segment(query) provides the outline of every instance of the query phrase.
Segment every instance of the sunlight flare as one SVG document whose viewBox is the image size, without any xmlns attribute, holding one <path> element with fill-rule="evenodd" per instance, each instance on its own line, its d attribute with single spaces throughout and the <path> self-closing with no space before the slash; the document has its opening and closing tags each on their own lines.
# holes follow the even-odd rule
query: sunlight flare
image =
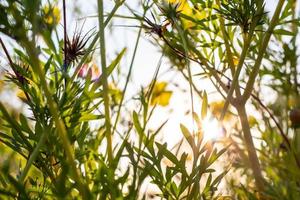
<svg viewBox="0 0 300 200">
<path fill-rule="evenodd" d="M 206 117 L 202 122 L 202 128 L 204 140 L 207 141 L 211 140 L 214 141 L 221 139 L 225 134 L 225 130 L 216 118 L 210 117 Z"/>
</svg>

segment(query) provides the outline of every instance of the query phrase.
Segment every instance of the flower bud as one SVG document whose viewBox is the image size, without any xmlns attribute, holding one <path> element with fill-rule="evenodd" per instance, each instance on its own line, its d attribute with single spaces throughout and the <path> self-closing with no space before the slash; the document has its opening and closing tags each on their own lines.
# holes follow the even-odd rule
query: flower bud
<svg viewBox="0 0 300 200">
<path fill-rule="evenodd" d="M 292 127 L 296 128 L 300 127 L 300 109 L 292 109 L 290 112 L 289 117 L 291 121 L 292 125 Z"/>
</svg>

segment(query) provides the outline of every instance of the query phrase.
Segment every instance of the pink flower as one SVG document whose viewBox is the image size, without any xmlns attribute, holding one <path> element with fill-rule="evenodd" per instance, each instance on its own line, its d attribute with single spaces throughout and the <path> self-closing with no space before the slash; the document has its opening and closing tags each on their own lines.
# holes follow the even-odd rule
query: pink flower
<svg viewBox="0 0 300 200">
<path fill-rule="evenodd" d="M 86 64 L 82 65 L 82 66 L 79 71 L 78 76 L 82 78 L 86 78 L 87 76 L 91 76 L 91 80 L 94 81 L 96 81 L 100 76 L 100 71 L 98 66 L 94 63 L 90 64 Z"/>
<path fill-rule="evenodd" d="M 87 76 L 88 66 L 89 65 L 85 64 L 83 65 L 82 65 L 79 71 L 78 76 L 82 78 L 85 78 Z"/>
</svg>

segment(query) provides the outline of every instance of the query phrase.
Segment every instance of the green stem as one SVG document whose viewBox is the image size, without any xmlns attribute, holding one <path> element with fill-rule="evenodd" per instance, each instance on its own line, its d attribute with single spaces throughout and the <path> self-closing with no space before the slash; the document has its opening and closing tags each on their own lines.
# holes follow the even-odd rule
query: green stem
<svg viewBox="0 0 300 200">
<path fill-rule="evenodd" d="M 114 133 L 119 117 L 122 106 L 124 99 L 127 88 L 131 74 L 134 62 L 136 55 L 136 51 L 137 53 L 138 46 L 140 39 L 142 28 L 140 28 L 138 33 L 135 45 L 134 50 L 131 61 L 128 74 L 126 78 L 126 82 L 122 93 L 121 101 L 120 101 L 118 109 L 117 114 L 113 128 L 112 133 Z M 145 13 L 144 14 L 145 16 Z"/>
<path fill-rule="evenodd" d="M 256 78 L 258 74 L 262 59 L 263 59 L 264 55 L 265 52 L 268 45 L 269 41 L 274 29 L 278 22 L 279 16 L 281 12 L 285 0 L 279 0 L 275 11 L 270 23 L 269 27 L 264 36 L 262 40 L 261 44 L 259 48 L 258 55 L 250 75 L 246 86 L 245 91 L 243 95 L 243 101 L 246 102 L 250 96 L 252 92 Z"/>
<path fill-rule="evenodd" d="M 259 19 L 257 18 L 255 18 L 255 19 L 251 25 L 248 33 L 244 33 L 244 44 L 241 55 L 240 56 L 236 71 L 235 72 L 230 88 L 229 93 L 228 91 L 227 97 L 224 104 L 224 107 L 221 114 L 220 118 L 221 122 L 224 118 L 228 108 L 230 101 L 231 97 L 232 98 L 234 90 L 238 90 L 239 78 L 246 56 L 251 43 L 252 38 L 254 34 L 257 23 Z M 255 14 L 259 16 L 263 12 L 263 8 L 262 4 L 259 4 L 258 10 Z"/>
<path fill-rule="evenodd" d="M 176 29 L 177 29 L 181 39 L 183 45 L 184 51 L 184 56 L 186 63 L 187 70 L 188 72 L 189 82 L 189 86 L 191 102 L 191 108 L 192 112 L 191 113 L 194 113 L 194 106 L 193 89 L 192 84 L 193 82 L 191 68 L 190 63 L 188 58 L 188 54 L 189 50 L 188 47 L 187 38 L 185 36 L 184 31 L 178 23 L 176 18 L 173 19 Z M 193 114 L 192 114 L 192 118 L 194 118 Z M 194 119 L 193 122 L 194 124 Z"/>
<path fill-rule="evenodd" d="M 111 164 L 113 160 L 112 142 L 111 125 L 110 116 L 109 99 L 108 92 L 109 94 L 107 77 L 106 64 L 106 58 L 105 37 L 105 32 L 104 19 L 103 4 L 103 0 L 98 0 L 98 15 L 99 29 L 100 49 L 101 65 L 102 69 L 102 73 L 103 79 L 102 78 L 103 86 L 103 97 L 104 101 L 105 119 L 105 125 L 106 129 L 105 133 L 107 141 L 107 152 L 109 163 Z"/>
<path fill-rule="evenodd" d="M 244 46 L 241 54 L 239 60 L 237 67 L 237 70 L 236 70 L 231 83 L 230 88 L 228 92 L 227 97 L 225 101 L 223 109 L 220 117 L 220 121 L 222 121 L 224 118 L 226 113 L 231 99 L 233 95 L 233 93 L 235 89 L 238 85 L 239 81 L 239 76 L 242 69 L 243 64 L 246 57 L 252 36 L 253 33 L 249 33 L 248 37 L 245 38 L 244 42 Z"/>
<path fill-rule="evenodd" d="M 235 72 L 235 63 L 234 65 L 233 55 L 230 47 L 229 38 L 227 33 L 225 29 L 225 24 L 224 19 L 222 15 L 221 14 L 219 18 L 220 24 L 220 28 L 222 33 L 225 46 L 227 56 L 228 64 L 229 64 L 232 76 L 234 76 Z M 235 89 L 237 97 L 239 97 L 241 95 L 240 90 L 239 83 L 237 83 L 237 87 Z M 221 1 L 217 0 L 217 3 L 220 8 L 220 2 Z"/>
</svg>

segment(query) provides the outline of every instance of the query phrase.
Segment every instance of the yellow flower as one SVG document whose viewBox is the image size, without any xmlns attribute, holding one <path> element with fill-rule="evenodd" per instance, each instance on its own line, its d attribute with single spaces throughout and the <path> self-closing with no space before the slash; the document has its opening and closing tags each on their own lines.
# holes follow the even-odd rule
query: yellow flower
<svg viewBox="0 0 300 200">
<path fill-rule="evenodd" d="M 172 95 L 172 91 L 168 91 L 166 90 L 167 84 L 167 82 L 160 82 L 156 83 L 153 89 L 153 91 L 150 103 L 151 105 L 155 105 L 157 104 L 161 106 L 167 106 L 169 103 L 170 99 Z"/>
<path fill-rule="evenodd" d="M 169 3 L 174 4 L 178 4 L 178 11 L 184 15 L 191 17 L 196 20 L 201 20 L 207 17 L 208 17 L 208 15 L 207 11 L 204 10 L 200 11 L 195 9 L 190 6 L 187 0 L 168 0 Z M 183 18 L 182 20 L 183 22 L 183 27 L 186 29 L 193 27 L 196 25 L 193 21 L 186 19 Z"/>
<path fill-rule="evenodd" d="M 218 116 L 222 113 L 224 106 L 224 101 L 214 101 L 216 102 L 212 102 L 209 104 L 211 112 L 213 115 L 214 116 Z M 230 113 L 228 111 L 225 115 L 224 119 L 225 121 L 229 121 L 232 117 Z"/>
<path fill-rule="evenodd" d="M 59 24 L 60 20 L 60 11 L 58 7 L 56 6 L 52 7 L 50 6 L 46 6 L 43 8 L 44 16 L 45 14 L 44 18 L 45 22 L 50 25 L 55 25 Z"/>
<path fill-rule="evenodd" d="M 0 80 L 0 91 L 1 91 L 4 85 L 4 81 L 2 80 Z"/>
</svg>

